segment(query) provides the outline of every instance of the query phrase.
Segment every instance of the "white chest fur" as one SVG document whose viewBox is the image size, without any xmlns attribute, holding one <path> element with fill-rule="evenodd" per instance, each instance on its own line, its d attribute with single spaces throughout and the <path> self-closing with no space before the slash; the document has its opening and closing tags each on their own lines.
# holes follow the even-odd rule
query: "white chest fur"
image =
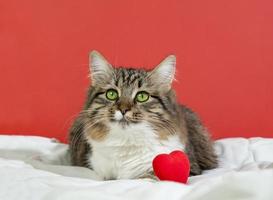
<svg viewBox="0 0 273 200">
<path fill-rule="evenodd" d="M 169 153 L 174 150 L 184 150 L 184 145 L 179 140 L 177 135 L 172 136 L 167 140 L 159 140 L 151 127 L 147 123 L 136 124 L 123 128 L 117 123 L 112 123 L 110 126 L 110 132 L 103 141 L 88 140 L 92 147 L 92 153 L 89 158 L 90 165 L 103 179 L 125 179 L 141 177 L 152 170 L 152 161 L 155 156 L 161 153 Z"/>
</svg>

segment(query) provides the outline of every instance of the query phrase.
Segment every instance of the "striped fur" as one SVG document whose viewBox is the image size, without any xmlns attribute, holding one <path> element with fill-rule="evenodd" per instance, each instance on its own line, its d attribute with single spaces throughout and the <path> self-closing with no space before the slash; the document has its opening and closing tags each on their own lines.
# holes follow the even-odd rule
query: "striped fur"
<svg viewBox="0 0 273 200">
<path fill-rule="evenodd" d="M 197 115 L 188 108 L 177 103 L 175 93 L 171 88 L 171 84 L 174 78 L 175 70 L 175 56 L 169 56 L 157 66 L 154 70 L 148 71 L 142 69 L 138 69 L 118 67 L 114 68 L 108 63 L 104 57 L 97 52 L 92 52 L 90 58 L 90 66 L 92 82 L 93 83 L 90 87 L 84 108 L 75 121 L 70 131 L 70 142 L 71 160 L 74 165 L 83 166 L 92 168 L 92 164 L 88 163 L 88 156 L 92 156 L 92 145 L 88 140 L 99 141 L 103 141 L 107 136 L 111 130 L 109 128 L 111 123 L 118 123 L 124 128 L 131 125 L 145 123 L 150 125 L 159 141 L 167 141 L 173 136 L 178 136 L 179 142 L 185 146 L 185 150 L 190 159 L 191 165 L 191 175 L 201 174 L 202 170 L 215 168 L 217 165 L 217 159 L 208 133 L 200 121 Z M 149 101 L 142 103 L 135 102 L 135 95 L 140 91 L 144 91 L 150 93 Z M 120 97 L 115 101 L 109 101 L 105 96 L 107 89 L 114 89 L 118 91 Z M 116 121 L 115 113 L 120 110 L 127 110 L 125 120 Z M 148 174 L 143 174 L 138 177 L 143 177 Z"/>
</svg>

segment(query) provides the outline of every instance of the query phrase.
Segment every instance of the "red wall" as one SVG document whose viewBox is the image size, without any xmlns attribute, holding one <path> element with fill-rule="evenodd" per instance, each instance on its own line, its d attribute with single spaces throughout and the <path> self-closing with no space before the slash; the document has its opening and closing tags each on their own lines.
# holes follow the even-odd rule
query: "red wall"
<svg viewBox="0 0 273 200">
<path fill-rule="evenodd" d="M 88 77 L 88 52 L 94 49 L 101 51 L 111 62 L 117 65 L 136 66 L 155 66 L 166 55 L 172 53 L 177 54 L 178 66 L 176 89 L 180 100 L 191 107 L 199 113 L 215 138 L 237 136 L 260 136 L 273 137 L 273 0 L 231 0 L 227 1 L 211 0 L 206 1 L 166 0 L 133 1 L 121 0 L 84 0 L 80 1 L 66 0 L 43 1 L 31 0 L 1 0 L 0 5 L 0 133 L 34 134 L 55 137 L 65 140 L 68 127 L 82 106 L 89 81 Z"/>
</svg>

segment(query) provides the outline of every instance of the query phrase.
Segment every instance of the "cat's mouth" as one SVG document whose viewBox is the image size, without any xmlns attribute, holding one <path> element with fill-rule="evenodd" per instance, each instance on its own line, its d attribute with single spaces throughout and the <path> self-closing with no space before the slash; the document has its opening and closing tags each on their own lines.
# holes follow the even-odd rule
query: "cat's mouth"
<svg viewBox="0 0 273 200">
<path fill-rule="evenodd" d="M 128 125 L 137 123 L 141 120 L 134 120 L 134 119 L 131 115 L 130 117 L 130 113 L 127 113 L 123 114 L 119 111 L 116 111 L 114 115 L 111 116 L 111 121 L 115 123 L 117 123 L 123 126 L 127 126 Z"/>
<path fill-rule="evenodd" d="M 122 114 L 120 111 L 116 111 L 114 117 L 115 121 L 122 124 L 128 124 L 129 122 L 128 117 L 127 119 L 126 114 Z"/>
<path fill-rule="evenodd" d="M 112 122 L 116 123 L 124 127 L 125 126 L 131 125 L 130 124 L 130 120 L 125 116 L 121 117 L 123 118 L 117 119 L 112 120 Z"/>
<path fill-rule="evenodd" d="M 124 116 L 120 119 L 115 121 L 117 122 L 117 123 L 123 126 L 131 124 L 130 123 L 130 121 L 125 117 L 127 116 Z"/>
<path fill-rule="evenodd" d="M 129 122 L 124 116 L 122 119 L 118 121 L 119 124 L 124 125 L 128 125 L 129 123 Z"/>
</svg>

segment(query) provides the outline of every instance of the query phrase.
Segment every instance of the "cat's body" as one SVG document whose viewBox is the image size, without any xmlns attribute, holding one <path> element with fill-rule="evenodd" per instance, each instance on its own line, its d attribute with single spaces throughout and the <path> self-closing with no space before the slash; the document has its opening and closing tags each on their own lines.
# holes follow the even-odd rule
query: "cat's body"
<svg viewBox="0 0 273 200">
<path fill-rule="evenodd" d="M 196 115 L 189 109 L 184 106 L 177 104 L 174 91 L 171 88 L 171 83 L 174 77 L 175 67 L 175 56 L 170 56 L 163 61 L 157 68 L 152 71 L 120 68 L 113 68 L 97 51 L 91 54 L 91 60 L 90 65 L 93 84 L 90 88 L 85 106 L 83 110 L 75 121 L 70 131 L 70 147 L 72 163 L 75 165 L 88 167 L 92 169 L 102 178 L 106 180 L 113 179 L 126 179 L 150 177 L 153 173 L 152 166 L 152 161 L 155 156 L 161 153 L 169 153 L 175 150 L 181 150 L 187 153 L 190 159 L 192 175 L 200 174 L 202 170 L 215 168 L 217 164 L 217 160 L 209 137 L 205 129 Z"/>
</svg>

